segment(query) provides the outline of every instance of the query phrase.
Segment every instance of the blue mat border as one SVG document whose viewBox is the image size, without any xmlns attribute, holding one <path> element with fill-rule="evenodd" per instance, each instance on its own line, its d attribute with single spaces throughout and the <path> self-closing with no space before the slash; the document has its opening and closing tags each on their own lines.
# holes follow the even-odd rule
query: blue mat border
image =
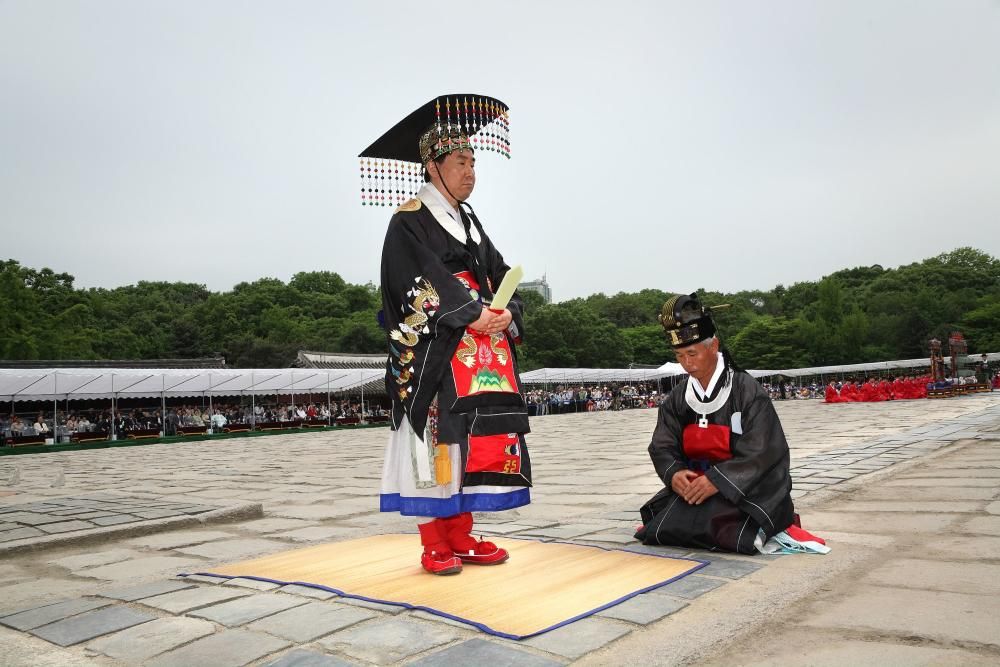
<svg viewBox="0 0 1000 667">
<path fill-rule="evenodd" d="M 642 556 L 690 561 L 698 564 L 696 567 L 672 578 L 632 592 L 608 603 L 535 632 L 523 635 L 516 635 L 495 630 L 484 624 L 421 605 L 380 599 L 349 593 L 332 587 L 301 581 L 284 581 L 248 575 L 233 576 L 207 572 L 179 573 L 178 577 L 197 576 L 213 577 L 221 579 L 247 579 L 280 585 L 296 585 L 331 592 L 341 597 L 423 611 L 441 617 L 472 626 L 487 634 L 511 640 L 522 640 L 546 633 L 588 617 L 622 603 L 637 596 L 667 585 L 694 573 L 708 566 L 712 562 L 699 559 L 637 552 L 622 548 L 603 547 L 595 545 L 553 540 L 548 542 L 609 551 L 617 551 Z M 526 537 L 501 536 L 501 539 L 517 539 L 525 541 L 543 541 Z"/>
</svg>

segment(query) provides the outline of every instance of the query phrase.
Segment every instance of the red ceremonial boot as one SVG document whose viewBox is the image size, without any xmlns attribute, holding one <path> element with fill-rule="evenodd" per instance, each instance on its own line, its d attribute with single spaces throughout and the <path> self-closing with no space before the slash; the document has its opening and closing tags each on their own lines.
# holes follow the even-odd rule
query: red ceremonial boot
<svg viewBox="0 0 1000 667">
<path fill-rule="evenodd" d="M 459 559 L 465 564 L 488 565 L 499 564 L 509 559 L 509 552 L 491 542 L 477 540 L 470 535 L 473 525 L 473 518 L 471 513 L 467 512 L 445 519 L 438 520 L 443 524 L 448 545 Z"/>
<path fill-rule="evenodd" d="M 443 535 L 443 526 L 441 518 L 427 523 L 418 524 L 421 540 L 424 550 L 421 559 L 421 565 L 428 572 L 438 575 L 445 575 L 461 573 L 462 567 L 462 561 L 456 557 Z"/>
</svg>

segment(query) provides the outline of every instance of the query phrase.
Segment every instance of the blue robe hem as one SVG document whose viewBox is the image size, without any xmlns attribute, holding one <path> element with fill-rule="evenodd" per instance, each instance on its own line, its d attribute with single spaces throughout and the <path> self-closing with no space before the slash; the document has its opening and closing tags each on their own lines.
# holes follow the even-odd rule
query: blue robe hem
<svg viewBox="0 0 1000 667">
<path fill-rule="evenodd" d="M 381 494 L 380 499 L 380 512 L 397 512 L 405 516 L 449 517 L 466 512 L 492 512 L 512 509 L 530 504 L 530 489 L 526 488 L 515 491 L 504 493 L 455 494 L 449 498 L 433 498 L 403 497 L 399 494 Z"/>
</svg>

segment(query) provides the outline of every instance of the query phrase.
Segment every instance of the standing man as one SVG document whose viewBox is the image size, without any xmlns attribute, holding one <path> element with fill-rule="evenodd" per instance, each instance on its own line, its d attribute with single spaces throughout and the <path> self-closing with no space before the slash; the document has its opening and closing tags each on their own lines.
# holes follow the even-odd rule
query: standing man
<svg viewBox="0 0 1000 667">
<path fill-rule="evenodd" d="M 735 369 L 727 354 L 722 354 L 711 313 L 694 294 L 674 296 L 665 303 L 660 320 L 678 360 L 688 375 L 661 404 L 649 451 L 656 473 L 666 486 L 641 508 L 642 525 L 635 537 L 649 545 L 668 545 L 724 550 L 748 554 L 757 553 L 770 538 L 777 536 L 783 546 L 817 539 L 794 526 L 795 515 L 790 493 L 789 448 L 769 395 L 749 374 Z"/>
<path fill-rule="evenodd" d="M 367 206 L 400 203 L 389 224 L 382 253 L 381 286 L 388 350 L 386 386 L 392 405 L 392 432 L 385 452 L 380 509 L 416 517 L 423 549 L 421 564 L 431 574 L 458 574 L 464 565 L 494 565 L 508 560 L 508 552 L 492 543 L 472 538 L 473 512 L 504 511 L 530 503 L 531 472 L 524 436 L 529 431 L 526 403 L 522 395 L 515 348 L 522 331 L 522 302 L 516 294 L 502 311 L 490 308 L 493 295 L 510 269 L 466 201 L 475 187 L 477 153 L 498 152 L 508 157 L 507 107 L 497 100 L 477 95 L 452 95 L 431 100 L 397 124 L 362 153 L 362 199 Z M 403 202 L 403 192 L 415 196 Z"/>
</svg>

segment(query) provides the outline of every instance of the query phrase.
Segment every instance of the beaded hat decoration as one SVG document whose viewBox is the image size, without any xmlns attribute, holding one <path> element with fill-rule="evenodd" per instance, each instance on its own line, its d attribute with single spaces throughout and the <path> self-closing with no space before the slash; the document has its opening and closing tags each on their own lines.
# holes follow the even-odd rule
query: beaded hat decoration
<svg viewBox="0 0 1000 667">
<path fill-rule="evenodd" d="M 438 97 L 424 104 L 390 129 L 360 154 L 361 200 L 364 206 L 397 206 L 416 195 L 423 183 L 423 164 L 453 151 L 464 149 L 495 152 L 505 157 L 510 158 L 509 121 L 509 108 L 497 99 L 475 94 L 453 94 Z"/>
</svg>

